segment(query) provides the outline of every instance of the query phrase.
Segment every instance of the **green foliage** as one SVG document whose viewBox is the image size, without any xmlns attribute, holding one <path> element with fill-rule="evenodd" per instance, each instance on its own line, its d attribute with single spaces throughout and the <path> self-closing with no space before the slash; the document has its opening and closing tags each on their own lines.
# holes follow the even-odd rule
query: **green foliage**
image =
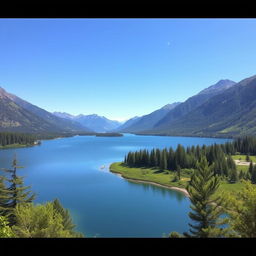
<svg viewBox="0 0 256 256">
<path fill-rule="evenodd" d="M 54 203 L 47 203 L 43 205 L 34 205 L 30 203 L 25 204 L 18 204 L 15 209 L 14 213 L 16 217 L 16 224 L 12 227 L 15 237 L 28 238 L 47 238 L 70 237 L 78 237 L 72 231 L 64 227 L 65 222 L 60 212 L 54 208 Z M 67 224 L 70 225 L 70 223 Z"/>
<path fill-rule="evenodd" d="M 169 238 L 183 238 L 185 237 L 181 234 L 175 231 L 174 231 L 170 233 Z"/>
<path fill-rule="evenodd" d="M 77 237 L 83 237 L 83 235 L 82 234 L 75 231 L 74 232 L 75 224 L 73 224 L 72 219 L 68 210 L 69 209 L 64 209 L 62 205 L 61 204 L 58 199 L 55 199 L 52 204 L 53 204 L 54 209 L 61 215 L 62 219 L 62 221 L 63 229 L 69 231 L 72 236 Z"/>
<path fill-rule="evenodd" d="M 243 189 L 239 193 L 235 194 L 227 193 L 224 198 L 225 198 L 227 206 L 229 217 L 230 215 L 230 227 L 234 230 L 233 237 L 251 238 L 255 238 L 256 236 L 256 186 L 251 184 L 249 181 L 242 181 L 245 185 Z"/>
<path fill-rule="evenodd" d="M 196 166 L 196 170 L 195 170 L 187 187 L 192 205 L 190 206 L 192 210 L 189 214 L 189 216 L 194 223 L 188 225 L 193 229 L 189 229 L 192 234 L 184 233 L 185 237 L 223 237 L 226 231 L 218 226 L 222 225 L 226 223 L 226 219 L 220 219 L 221 214 L 223 214 L 223 210 L 222 206 L 223 200 L 219 197 L 213 197 L 220 184 L 220 179 L 214 173 L 211 167 L 209 167 L 206 157 L 202 157 Z"/>
<path fill-rule="evenodd" d="M 0 217 L 0 238 L 9 238 L 14 237 L 14 235 L 11 229 L 8 225 L 9 224 L 7 219 L 5 218 L 7 217 L 1 216 Z"/>
</svg>

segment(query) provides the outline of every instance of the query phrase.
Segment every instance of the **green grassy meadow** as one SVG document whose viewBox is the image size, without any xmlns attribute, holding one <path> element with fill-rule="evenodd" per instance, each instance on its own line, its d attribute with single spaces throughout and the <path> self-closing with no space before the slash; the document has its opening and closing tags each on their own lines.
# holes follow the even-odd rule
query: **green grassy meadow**
<svg viewBox="0 0 256 256">
<path fill-rule="evenodd" d="M 125 166 L 122 162 L 117 162 L 110 165 L 110 172 L 121 174 L 124 178 L 138 180 L 148 182 L 154 182 L 165 186 L 172 187 L 186 188 L 187 183 L 190 179 L 190 174 L 193 170 L 185 169 L 181 170 L 181 180 L 177 181 L 174 181 L 176 174 L 171 171 L 166 170 L 162 171 L 158 169 L 148 168 L 132 168 Z M 224 180 L 222 180 L 218 190 L 216 194 L 220 194 L 224 191 L 234 193 L 242 189 L 245 185 L 239 182 L 232 184 Z M 246 166 L 241 166 L 242 169 L 246 170 L 249 168 Z M 238 166 L 238 170 L 240 170 L 240 166 Z"/>
</svg>

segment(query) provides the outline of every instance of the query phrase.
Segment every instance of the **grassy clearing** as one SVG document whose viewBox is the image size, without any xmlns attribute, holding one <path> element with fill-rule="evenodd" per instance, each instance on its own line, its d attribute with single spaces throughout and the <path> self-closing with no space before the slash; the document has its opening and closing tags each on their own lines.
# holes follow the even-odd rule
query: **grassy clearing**
<svg viewBox="0 0 256 256">
<path fill-rule="evenodd" d="M 232 158 L 235 160 L 241 160 L 246 161 L 246 155 L 232 155 Z M 256 162 L 256 156 L 249 156 L 252 161 L 255 162 Z"/>
<path fill-rule="evenodd" d="M 181 173 L 181 181 L 173 181 L 175 174 L 169 170 L 161 171 L 159 169 L 147 168 L 131 168 L 126 166 L 120 162 L 115 163 L 111 164 L 110 169 L 111 172 L 121 174 L 124 178 L 133 179 L 158 183 L 158 184 L 171 187 L 172 186 L 174 187 L 185 188 L 187 184 L 190 179 L 188 174 L 190 170 L 184 169 Z M 227 183 L 226 181 L 222 181 L 218 190 L 217 195 L 223 193 L 224 191 L 234 193 L 240 190 L 245 186 L 240 182 L 233 184 Z M 241 166 L 242 168 L 246 167 L 248 170 L 248 166 Z"/>
<path fill-rule="evenodd" d="M 116 173 L 122 174 L 124 178 L 141 180 L 144 181 L 148 181 L 158 183 L 162 185 L 169 186 L 173 186 L 183 188 L 185 187 L 189 178 L 184 176 L 183 178 L 182 176 L 180 181 L 173 181 L 175 174 L 167 170 L 163 171 L 158 170 L 160 169 L 146 168 L 132 168 L 125 166 L 120 162 L 115 163 L 111 164 L 110 169 L 111 172 Z"/>
<path fill-rule="evenodd" d="M 4 149 L 15 148 L 20 148 L 29 147 L 33 145 L 19 144 L 10 144 L 5 146 L 0 146 L 0 149 Z"/>
<path fill-rule="evenodd" d="M 242 189 L 245 185 L 244 184 L 240 182 L 232 184 L 225 182 L 221 182 L 221 183 L 217 192 L 217 194 L 222 194 L 222 192 L 228 192 L 235 193 Z"/>
</svg>

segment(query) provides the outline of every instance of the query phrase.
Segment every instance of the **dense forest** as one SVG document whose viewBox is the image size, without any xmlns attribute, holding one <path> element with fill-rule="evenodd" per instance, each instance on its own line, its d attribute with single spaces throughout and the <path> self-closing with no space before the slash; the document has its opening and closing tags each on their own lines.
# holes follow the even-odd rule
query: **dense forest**
<svg viewBox="0 0 256 256">
<path fill-rule="evenodd" d="M 10 132 L 0 132 L 0 146 L 5 146 L 15 144 L 28 145 L 32 145 L 37 139 L 35 135 L 31 134 L 20 133 Z"/>
<path fill-rule="evenodd" d="M 250 159 L 250 155 L 256 155 L 256 137 L 245 137 L 243 138 L 239 138 L 231 142 L 227 142 L 224 144 L 216 144 L 208 146 L 205 145 L 201 146 L 192 146 L 186 148 L 179 144 L 175 151 L 172 147 L 161 149 L 153 149 L 150 151 L 146 150 L 146 149 L 134 152 L 129 152 L 124 159 L 124 164 L 130 167 L 134 167 L 157 168 L 161 170 L 167 170 L 177 172 L 178 176 L 181 169 L 195 169 L 197 161 L 202 157 L 206 157 L 207 161 L 210 165 L 215 175 L 218 175 L 228 180 L 232 183 L 236 182 L 240 179 L 245 179 L 250 180 L 254 183 L 256 183 L 256 166 L 251 163 L 248 169 L 250 172 L 245 172 L 241 171 L 238 173 L 236 165 L 231 155 L 240 154 L 246 154 L 249 161 Z"/>
</svg>

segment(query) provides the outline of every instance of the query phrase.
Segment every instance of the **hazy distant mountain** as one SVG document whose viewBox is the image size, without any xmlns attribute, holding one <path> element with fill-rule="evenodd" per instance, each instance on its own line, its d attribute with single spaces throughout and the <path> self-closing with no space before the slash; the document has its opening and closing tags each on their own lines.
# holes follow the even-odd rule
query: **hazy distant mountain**
<svg viewBox="0 0 256 256">
<path fill-rule="evenodd" d="M 212 97 L 230 88 L 236 84 L 235 82 L 227 79 L 225 80 L 221 80 L 215 84 L 203 90 L 196 95 L 189 98 L 184 102 L 180 104 L 176 107 L 170 111 L 160 120 L 156 124 L 154 127 L 154 130 L 166 130 L 170 127 L 172 122 L 184 116 L 204 103 Z"/>
<path fill-rule="evenodd" d="M 87 131 L 91 131 L 83 126 L 76 122 L 65 119 L 60 118 L 36 106 L 29 103 L 14 95 L 7 92 L 2 88 L 0 88 L 0 130 L 12 131 L 33 132 L 64 132 Z"/>
<path fill-rule="evenodd" d="M 70 120 L 74 119 L 75 116 L 72 115 L 65 112 L 54 112 L 51 114 L 55 114 L 53 115 L 57 116 L 61 118 L 70 119 L 72 119 Z"/>
<path fill-rule="evenodd" d="M 171 122 L 169 126 L 161 126 L 166 128 L 158 131 L 158 132 L 175 135 L 218 136 L 226 136 L 230 135 L 234 136 L 239 135 L 256 135 L 256 75 L 243 80 L 209 99 L 198 107 L 175 121 Z"/>
<path fill-rule="evenodd" d="M 126 129 L 128 127 L 129 127 L 142 118 L 140 117 L 136 116 L 134 117 L 129 119 L 123 123 L 117 128 L 112 131 L 122 131 Z"/>
<path fill-rule="evenodd" d="M 171 110 L 177 107 L 180 103 L 181 102 L 176 102 L 174 103 L 165 105 L 165 106 L 147 115 L 145 115 L 134 120 L 129 120 L 121 127 L 118 130 L 118 131 L 123 132 L 138 132 L 143 131 L 148 129 L 152 129 L 156 123 L 160 120 Z"/>
<path fill-rule="evenodd" d="M 97 114 L 87 115 L 83 115 L 81 114 L 76 116 L 63 112 L 53 112 L 54 115 L 71 120 L 73 120 L 90 129 L 91 129 L 96 132 L 106 132 L 111 131 L 122 125 L 122 123 L 118 121 L 107 119 L 106 117 L 102 116 L 98 116 Z"/>
<path fill-rule="evenodd" d="M 110 120 L 103 116 L 99 116 L 95 114 L 91 114 L 93 115 L 79 115 L 74 118 L 74 120 L 75 120 L 81 124 L 92 129 L 96 132 L 106 132 L 115 129 L 121 125 L 121 123 L 117 121 L 113 120 Z"/>
</svg>

